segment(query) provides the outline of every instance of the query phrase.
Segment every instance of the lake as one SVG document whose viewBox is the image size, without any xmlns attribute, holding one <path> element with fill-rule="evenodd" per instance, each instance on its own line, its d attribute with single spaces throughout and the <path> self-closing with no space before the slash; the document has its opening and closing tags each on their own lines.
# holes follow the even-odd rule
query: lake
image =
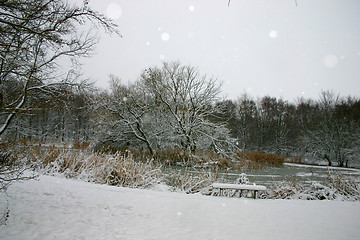
<svg viewBox="0 0 360 240">
<path fill-rule="evenodd" d="M 302 181 L 306 183 L 317 182 L 326 182 L 329 173 L 335 173 L 342 174 L 348 176 L 352 176 L 356 177 L 360 179 L 360 169 L 348 168 L 339 168 L 335 167 L 319 166 L 298 164 L 284 163 L 283 167 L 272 168 L 257 170 L 231 170 L 227 172 L 223 170 L 220 170 L 217 172 L 220 178 L 224 178 L 229 182 L 233 182 L 238 178 L 240 173 L 245 173 L 250 181 L 252 183 L 269 186 L 276 182 L 280 182 L 285 180 L 290 181 L 296 180 L 298 181 Z M 188 173 L 195 174 L 200 174 L 205 173 L 203 169 L 199 170 L 194 168 L 190 169 L 186 169 L 182 167 L 176 167 L 175 169 L 183 172 L 187 171 Z"/>
</svg>

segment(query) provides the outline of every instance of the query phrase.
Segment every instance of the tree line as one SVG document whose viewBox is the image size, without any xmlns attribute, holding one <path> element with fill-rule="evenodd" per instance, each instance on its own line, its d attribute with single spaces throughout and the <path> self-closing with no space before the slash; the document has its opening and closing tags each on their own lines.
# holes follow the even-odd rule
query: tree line
<svg viewBox="0 0 360 240">
<path fill-rule="evenodd" d="M 255 100 L 245 94 L 235 101 L 227 100 L 217 103 L 222 110 L 218 113 L 217 117 L 226 122 L 232 136 L 238 140 L 238 147 L 243 151 L 259 151 L 313 159 L 319 161 L 326 161 L 328 165 L 349 166 L 349 163 L 359 163 L 360 119 L 360 99 L 352 97 L 341 97 L 330 91 L 322 91 L 318 100 L 300 98 L 294 102 L 285 101 L 274 97 L 266 96 L 259 99 Z"/>
<path fill-rule="evenodd" d="M 42 96 L 38 95 L 37 105 L 32 105 L 32 111 L 19 112 L 12 125 L 5 136 L 14 140 L 24 139 L 43 142 L 56 141 L 64 143 L 79 142 L 94 142 L 98 150 L 107 148 L 114 151 L 132 148 L 153 157 L 165 151 L 179 150 L 184 161 L 193 155 L 202 152 L 213 152 L 230 158 L 234 152 L 261 152 L 324 161 L 329 165 L 348 166 L 358 163 L 360 140 L 360 99 L 352 97 L 341 97 L 330 91 L 322 91 L 318 100 L 300 98 L 294 102 L 268 96 L 256 99 L 244 94 L 235 100 L 220 99 L 221 86 L 216 79 L 201 74 L 197 68 L 177 62 L 168 62 L 159 67 L 151 67 L 143 71 L 139 79 L 131 83 L 124 83 L 115 76 L 111 76 L 110 90 L 102 91 L 93 88 L 81 91 L 67 91 L 67 97 L 50 109 L 42 110 Z"/>
<path fill-rule="evenodd" d="M 37 1 L 14 0 L 0 2 L 0 138 L 17 141 L 54 142 L 68 143 L 81 142 L 93 142 L 98 150 L 109 148 L 116 150 L 131 148 L 155 158 L 165 151 L 176 151 L 184 161 L 201 152 L 211 152 L 231 159 L 236 152 L 260 152 L 280 154 L 287 156 L 299 156 L 324 161 L 331 165 L 348 166 L 359 159 L 360 117 L 360 99 L 351 97 L 343 98 L 331 92 L 322 92 L 318 100 L 302 99 L 292 102 L 267 96 L 258 99 L 254 99 L 245 94 L 235 100 L 220 99 L 221 86 L 216 79 L 203 74 L 195 67 L 177 62 L 167 62 L 159 66 L 149 67 L 142 72 L 138 80 L 131 83 L 124 83 L 115 76 L 111 76 L 111 88 L 106 91 L 100 91 L 83 79 L 79 73 L 79 59 L 90 56 L 97 42 L 97 36 L 93 33 L 93 29 L 103 28 L 106 32 L 120 35 L 116 25 L 111 20 L 89 8 L 87 0 L 80 6 L 72 5 L 62 0 L 43 0 Z"/>
</svg>

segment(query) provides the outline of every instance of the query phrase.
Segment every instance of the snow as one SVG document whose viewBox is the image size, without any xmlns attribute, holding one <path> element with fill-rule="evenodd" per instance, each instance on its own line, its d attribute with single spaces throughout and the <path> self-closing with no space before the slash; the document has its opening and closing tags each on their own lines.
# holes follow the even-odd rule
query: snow
<svg viewBox="0 0 360 240">
<path fill-rule="evenodd" d="M 106 13 L 107 17 L 108 17 L 114 20 L 118 20 L 121 16 L 122 14 L 122 10 L 121 6 L 115 3 L 110 3 L 106 8 Z"/>
<path fill-rule="evenodd" d="M 359 239 L 360 233 L 360 202 L 324 201 L 241 199 L 235 198 L 215 197 L 199 195 L 189 195 L 182 193 L 114 187 L 49 176 L 40 176 L 38 180 L 32 180 L 15 183 L 8 189 L 10 216 L 6 226 L 0 226 L 0 239 L 4 240 L 59 239 L 104 239 L 108 240 L 115 239 L 129 240 L 142 239 L 248 239 L 355 239 Z"/>
<path fill-rule="evenodd" d="M 218 183 L 214 183 L 211 185 L 215 188 L 230 189 L 248 190 L 266 190 L 266 187 L 264 186 L 256 185 L 238 184 L 228 184 Z"/>
<path fill-rule="evenodd" d="M 161 34 L 161 39 L 166 42 L 167 41 L 171 38 L 170 37 L 169 33 L 165 32 Z"/>
<path fill-rule="evenodd" d="M 276 30 L 272 30 L 271 32 L 270 30 L 269 36 L 272 38 L 276 38 L 278 36 L 278 32 Z"/>
<path fill-rule="evenodd" d="M 338 57 L 336 55 L 332 54 L 328 54 L 328 55 L 324 57 L 324 64 L 327 68 L 331 68 L 335 67 L 338 63 Z"/>
</svg>

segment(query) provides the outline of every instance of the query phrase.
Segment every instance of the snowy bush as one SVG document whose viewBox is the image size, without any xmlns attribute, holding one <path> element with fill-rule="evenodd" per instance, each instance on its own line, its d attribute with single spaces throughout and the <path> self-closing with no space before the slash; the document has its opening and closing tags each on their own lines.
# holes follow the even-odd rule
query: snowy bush
<svg viewBox="0 0 360 240">
<path fill-rule="evenodd" d="M 330 200 L 334 200 L 336 197 L 335 192 L 329 188 L 319 183 L 313 183 L 309 186 L 307 186 L 303 183 L 299 181 L 293 180 L 295 181 L 285 181 L 272 185 L 268 191 L 261 195 L 262 198 L 273 199 L 292 199 L 315 200 L 323 200 L 325 199 Z"/>
<path fill-rule="evenodd" d="M 318 182 L 313 182 L 310 184 L 306 184 L 300 181 L 285 181 L 272 185 L 268 191 L 261 195 L 262 198 L 273 199 L 292 199 L 315 200 L 341 200 L 360 201 L 360 188 L 359 184 L 354 177 L 349 177 L 347 178 L 340 174 L 329 173 L 328 182 L 322 184 Z"/>
<path fill-rule="evenodd" d="M 340 194 L 346 198 L 352 200 L 360 200 L 360 184 L 356 179 L 355 177 L 345 177 L 345 175 L 337 173 L 333 173 L 329 172 L 328 177 L 329 187 L 335 190 L 339 194 Z"/>
<path fill-rule="evenodd" d="M 236 178 L 235 184 L 249 184 L 250 182 L 250 181 L 245 173 L 241 173 L 237 179 Z"/>
<path fill-rule="evenodd" d="M 209 186 L 218 179 L 218 175 L 215 173 L 204 171 L 202 172 L 192 173 L 186 170 L 183 174 L 181 171 L 171 171 L 167 174 L 166 175 L 165 179 L 165 183 L 170 186 L 171 186 L 174 191 L 184 191 L 187 193 L 195 193 L 199 192 Z"/>
<path fill-rule="evenodd" d="M 282 166 L 285 160 L 285 157 L 280 155 L 261 153 L 263 152 L 236 152 L 237 157 L 237 168 L 239 169 L 243 168 L 252 169 L 263 169 L 271 167 L 277 167 Z"/>
<path fill-rule="evenodd" d="M 161 173 L 160 168 L 155 166 L 152 162 L 137 162 L 132 158 L 131 154 L 124 155 L 118 154 L 97 154 L 81 151 L 77 151 L 66 149 L 61 150 L 57 150 L 56 154 L 49 152 L 45 154 L 36 156 L 40 172 L 45 174 L 56 175 L 61 175 L 68 178 L 77 178 L 93 182 L 118 186 L 145 188 L 150 186 L 160 181 L 161 177 Z M 53 158 L 52 159 L 48 158 L 50 154 Z"/>
</svg>

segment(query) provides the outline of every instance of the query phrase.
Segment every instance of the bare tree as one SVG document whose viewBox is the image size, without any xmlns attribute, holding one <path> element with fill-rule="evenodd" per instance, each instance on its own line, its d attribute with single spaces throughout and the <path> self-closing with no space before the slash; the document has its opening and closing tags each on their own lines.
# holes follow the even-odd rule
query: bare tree
<svg viewBox="0 0 360 240">
<path fill-rule="evenodd" d="M 15 117 L 21 113 L 27 113 L 37 110 L 41 111 L 48 110 L 49 105 L 56 106 L 57 101 L 66 101 L 73 94 L 74 90 L 86 86 L 84 82 L 80 81 L 76 70 L 79 58 L 90 56 L 97 41 L 96 34 L 92 33 L 91 29 L 102 27 L 106 31 L 118 34 L 117 26 L 109 19 L 90 9 L 85 0 L 81 7 L 68 4 L 66 0 L 1 0 L 0 5 L 0 136 L 2 136 L 10 126 Z M 0 153 L 0 191 L 5 191 L 7 186 L 14 181 L 23 179 L 22 174 L 26 167 L 21 166 L 17 159 L 1 148 Z M 92 24 L 89 30 L 84 30 Z"/>
<path fill-rule="evenodd" d="M 105 136 L 102 137 L 105 141 L 110 139 L 114 142 L 119 142 L 123 146 L 125 141 L 131 143 L 134 145 L 138 145 L 145 144 L 147 149 L 152 156 L 154 155 L 155 142 L 151 139 L 156 139 L 159 134 L 155 126 L 159 118 L 154 118 L 155 111 L 152 111 L 151 102 L 148 100 L 149 96 L 148 96 L 140 90 L 137 83 L 128 86 L 121 84 L 120 80 L 113 76 L 111 84 L 112 93 L 101 101 L 102 102 L 96 104 L 100 110 L 103 109 L 105 110 L 101 117 L 102 119 L 100 125 L 106 129 Z M 136 142 L 140 140 L 140 144 Z"/>
<path fill-rule="evenodd" d="M 0 1 L 0 78 L 0 101 L 1 115 L 0 136 L 8 128 L 15 115 L 25 110 L 27 111 L 33 107 L 32 101 L 41 95 L 46 97 L 45 103 L 66 96 L 71 88 L 78 87 L 83 84 L 76 79 L 78 75 L 73 73 L 80 57 L 89 57 L 97 41 L 96 34 L 92 34 L 91 30 L 81 30 L 90 23 L 96 27 L 101 27 L 108 32 L 114 32 L 118 34 L 117 26 L 109 19 L 90 9 L 86 0 L 81 7 L 69 4 L 64 0 L 15 0 L 11 1 Z M 65 64 L 69 70 L 62 71 L 60 62 Z"/>
<path fill-rule="evenodd" d="M 214 78 L 209 78 L 205 75 L 201 75 L 197 69 L 191 66 L 184 66 L 177 62 L 164 63 L 161 68 L 153 67 L 145 70 L 137 82 L 129 85 L 113 84 L 113 90 L 108 101 L 101 106 L 111 114 L 105 124 L 110 131 L 107 135 L 114 139 L 119 138 L 135 143 L 134 139 L 145 145 L 149 152 L 153 154 L 160 149 L 182 149 L 185 159 L 198 149 L 210 149 L 223 153 L 233 145 L 235 141 L 230 136 L 229 131 L 225 128 L 223 123 L 210 121 L 210 117 L 216 112 L 215 103 L 218 99 L 220 87 Z"/>
<path fill-rule="evenodd" d="M 258 138 L 259 140 L 258 134 L 259 130 L 258 129 L 258 121 L 259 123 L 258 110 L 255 101 L 245 94 L 244 94 L 237 100 L 237 108 L 236 115 L 238 120 L 238 125 L 234 126 L 238 131 L 237 138 L 240 142 L 242 151 L 257 150 L 258 146 Z"/>
<path fill-rule="evenodd" d="M 342 100 L 334 92 L 326 91 L 321 93 L 319 104 L 319 111 L 317 119 L 310 125 L 305 128 L 303 138 L 303 144 L 308 154 L 309 155 L 319 160 L 320 159 L 326 160 L 330 166 L 334 164 L 349 167 L 349 160 L 357 160 L 359 156 L 359 147 L 360 138 L 359 117 L 353 114 L 360 109 L 357 101 L 351 101 L 346 103 Z"/>
<path fill-rule="evenodd" d="M 201 75 L 196 67 L 189 66 L 185 66 L 178 62 L 169 62 L 163 64 L 162 68 L 150 68 L 144 71 L 141 78 L 141 82 L 143 89 L 148 91 L 151 95 L 155 97 L 156 103 L 161 105 L 169 117 L 167 122 L 171 127 L 183 150 L 188 153 L 194 153 L 198 145 L 196 142 L 205 137 L 209 137 L 210 142 L 217 151 L 222 151 L 216 142 L 215 137 L 213 138 L 208 132 L 209 129 L 216 129 L 222 124 L 218 123 L 217 125 L 207 120 L 215 114 L 215 103 L 219 100 L 218 96 L 220 92 L 220 86 L 214 78 L 209 78 L 205 75 Z"/>
</svg>

